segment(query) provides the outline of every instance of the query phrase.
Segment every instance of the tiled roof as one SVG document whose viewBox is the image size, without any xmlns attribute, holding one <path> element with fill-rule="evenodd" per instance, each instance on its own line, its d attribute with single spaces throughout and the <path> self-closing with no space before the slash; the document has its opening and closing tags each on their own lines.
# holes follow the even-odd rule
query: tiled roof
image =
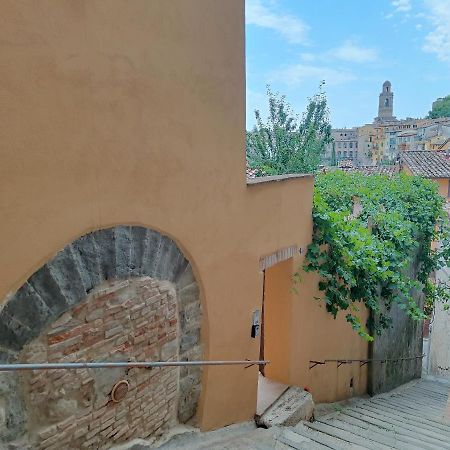
<svg viewBox="0 0 450 450">
<path fill-rule="evenodd" d="M 352 173 L 357 172 L 361 173 L 365 175 L 385 175 L 392 176 L 400 172 L 400 165 L 379 165 L 377 166 L 371 166 L 349 167 L 340 167 L 339 170 Z"/>
<path fill-rule="evenodd" d="M 248 179 L 252 179 L 256 177 L 258 173 L 258 170 L 256 169 L 251 169 L 251 168 L 247 166 L 246 171 L 247 180 Z"/>
<path fill-rule="evenodd" d="M 450 178 L 450 163 L 437 152 L 433 151 L 406 151 L 402 153 L 402 163 L 407 166 L 412 173 L 412 174 L 429 178 Z"/>
</svg>

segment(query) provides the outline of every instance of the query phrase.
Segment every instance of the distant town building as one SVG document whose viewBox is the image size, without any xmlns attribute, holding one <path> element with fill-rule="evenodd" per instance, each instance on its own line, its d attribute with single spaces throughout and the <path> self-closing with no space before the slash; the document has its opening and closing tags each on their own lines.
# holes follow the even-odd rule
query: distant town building
<svg viewBox="0 0 450 450">
<path fill-rule="evenodd" d="M 391 83 L 390 81 L 385 81 L 382 87 L 382 91 L 379 96 L 378 117 L 375 118 L 375 122 L 393 121 L 397 119 L 393 115 L 393 95 Z"/>
<path fill-rule="evenodd" d="M 345 160 L 357 161 L 358 157 L 358 129 L 356 128 L 347 129 L 346 127 L 342 129 L 336 129 L 332 130 L 332 136 L 333 140 L 331 149 L 331 153 L 333 150 L 334 145 L 334 150 L 336 161 L 337 162 Z"/>
<path fill-rule="evenodd" d="M 394 115 L 394 95 L 390 81 L 384 81 L 379 98 L 378 114 L 373 123 L 357 127 L 332 130 L 333 142 L 327 146 L 325 156 L 326 164 L 338 164 L 343 161 L 351 161 L 354 166 L 369 166 L 383 164 L 392 164 L 399 160 L 401 152 L 414 151 L 427 151 L 450 150 L 450 118 L 426 119 L 408 118 L 399 121 Z"/>
</svg>

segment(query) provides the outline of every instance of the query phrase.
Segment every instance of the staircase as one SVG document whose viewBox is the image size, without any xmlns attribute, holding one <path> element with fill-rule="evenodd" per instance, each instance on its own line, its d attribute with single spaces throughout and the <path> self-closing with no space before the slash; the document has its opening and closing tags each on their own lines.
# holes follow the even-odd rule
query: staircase
<svg viewBox="0 0 450 450">
<path fill-rule="evenodd" d="M 437 450 L 450 449 L 450 404 L 448 398 L 449 384 L 422 380 L 408 384 L 394 391 L 365 400 L 357 399 L 351 401 L 345 406 L 336 411 L 319 416 L 314 423 L 301 423 L 294 427 L 282 430 L 276 440 L 295 449 L 324 449 L 347 450 L 366 449 L 381 450 L 385 449 L 418 450 Z M 304 442 L 305 437 L 316 445 L 309 447 Z"/>
<path fill-rule="evenodd" d="M 274 427 L 267 429 L 258 428 L 252 423 L 235 425 L 208 433 L 191 432 L 178 435 L 159 448 L 165 450 L 295 450 L 361 450 L 365 449 L 378 450 L 392 449 L 407 450 L 450 450 L 450 401 L 448 397 L 450 384 L 438 381 L 419 380 L 407 384 L 389 393 L 376 396 L 370 399 L 353 399 L 341 404 L 329 405 L 324 408 L 318 408 L 318 414 L 314 422 L 302 422 L 293 427 Z M 131 450 L 145 450 L 153 447 L 143 441 L 126 447 Z"/>
</svg>

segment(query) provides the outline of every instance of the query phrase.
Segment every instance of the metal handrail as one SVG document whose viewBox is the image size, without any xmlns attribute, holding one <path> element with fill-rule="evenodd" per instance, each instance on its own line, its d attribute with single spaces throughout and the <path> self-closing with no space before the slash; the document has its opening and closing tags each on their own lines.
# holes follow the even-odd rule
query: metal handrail
<svg viewBox="0 0 450 450">
<path fill-rule="evenodd" d="M 132 368 L 146 368 L 188 366 L 211 366 L 234 365 L 245 365 L 247 368 L 256 365 L 265 365 L 270 363 L 270 361 L 262 360 L 228 360 L 216 360 L 214 361 L 156 361 L 133 362 L 78 362 L 56 363 L 28 363 L 6 364 L 0 364 L 0 371 L 35 370 L 75 369 L 88 368 L 92 369 L 101 368 L 115 368 L 119 367 Z"/>
<path fill-rule="evenodd" d="M 324 365 L 329 362 L 336 362 L 339 367 L 344 364 L 349 364 L 357 362 L 362 366 L 369 363 L 376 362 L 384 363 L 389 362 L 396 362 L 400 361 L 417 359 L 422 358 L 427 355 L 423 354 L 410 357 L 388 358 L 383 358 L 361 359 L 325 359 L 322 361 L 309 360 L 309 369 L 311 369 L 318 365 Z"/>
</svg>

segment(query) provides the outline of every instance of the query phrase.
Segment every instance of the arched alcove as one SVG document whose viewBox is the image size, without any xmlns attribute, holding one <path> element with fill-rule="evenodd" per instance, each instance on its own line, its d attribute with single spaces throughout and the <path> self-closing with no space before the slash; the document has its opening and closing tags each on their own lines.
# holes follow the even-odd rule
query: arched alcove
<svg viewBox="0 0 450 450">
<path fill-rule="evenodd" d="M 196 360 L 202 357 L 200 337 L 201 308 L 199 288 L 189 262 L 172 239 L 153 230 L 137 226 L 119 226 L 89 233 L 69 244 L 37 271 L 12 295 L 7 298 L 0 313 L 0 362 L 45 362 L 103 360 Z M 101 448 L 122 440 L 159 434 L 177 422 L 186 422 L 195 415 L 201 387 L 201 371 L 197 368 L 141 369 L 122 370 L 100 369 L 11 373 L 0 373 L 1 436 L 3 440 L 13 440 L 25 435 L 41 448 L 51 448 L 55 444 L 78 445 L 92 441 L 93 448 Z M 122 402 L 114 402 L 110 392 L 118 381 L 129 389 Z"/>
</svg>

